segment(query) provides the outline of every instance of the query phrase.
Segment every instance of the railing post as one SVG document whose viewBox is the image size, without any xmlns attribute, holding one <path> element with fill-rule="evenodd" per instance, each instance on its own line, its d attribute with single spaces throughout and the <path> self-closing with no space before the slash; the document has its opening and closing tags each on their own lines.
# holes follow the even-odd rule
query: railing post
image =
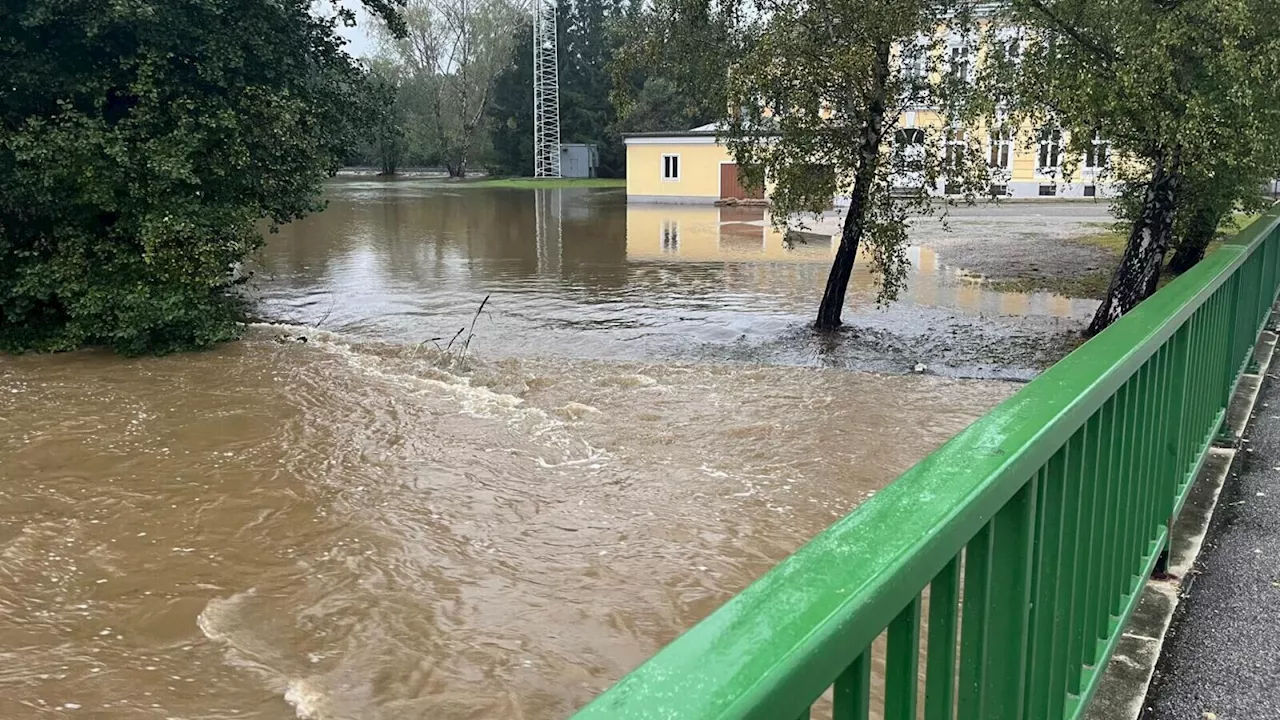
<svg viewBox="0 0 1280 720">
<path fill-rule="evenodd" d="M 1037 506 L 1037 483 L 1032 480 L 1027 482 L 992 521 L 994 540 L 993 582 L 990 595 L 988 625 L 988 669 L 986 675 L 990 699 L 985 717 L 994 720 L 1024 720 L 1024 689 L 1028 676 L 1027 648 L 1028 644 L 1034 519 Z"/>
</svg>

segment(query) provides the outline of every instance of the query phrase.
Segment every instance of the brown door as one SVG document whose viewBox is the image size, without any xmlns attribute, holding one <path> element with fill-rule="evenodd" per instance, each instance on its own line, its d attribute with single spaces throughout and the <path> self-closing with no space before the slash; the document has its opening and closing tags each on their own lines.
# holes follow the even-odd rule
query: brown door
<svg viewBox="0 0 1280 720">
<path fill-rule="evenodd" d="M 748 188 L 744 187 L 745 180 L 737 164 L 731 163 L 722 163 L 720 167 L 720 198 L 749 199 L 763 199 L 763 188 Z"/>
</svg>

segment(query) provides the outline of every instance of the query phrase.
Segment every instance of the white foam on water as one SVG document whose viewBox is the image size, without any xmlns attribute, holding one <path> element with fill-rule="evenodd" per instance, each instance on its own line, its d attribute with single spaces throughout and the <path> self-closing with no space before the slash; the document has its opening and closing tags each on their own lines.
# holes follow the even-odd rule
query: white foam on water
<svg viewBox="0 0 1280 720">
<path fill-rule="evenodd" d="M 228 645 L 234 645 L 231 630 L 235 622 L 232 616 L 243 602 L 255 594 L 255 589 L 251 588 L 226 598 L 215 598 L 208 601 L 205 607 L 196 618 L 197 625 L 206 638 L 212 641 Z"/>
<path fill-rule="evenodd" d="M 537 462 L 550 467 L 608 460 L 609 454 L 602 449 L 592 446 L 573 431 L 571 424 L 586 416 L 600 413 L 596 408 L 581 403 L 571 403 L 555 411 L 559 414 L 568 415 L 568 420 L 562 419 L 539 408 L 528 406 L 522 398 L 473 383 L 471 378 L 453 373 L 411 353 L 388 357 L 369 352 L 333 333 L 321 331 L 308 332 L 309 345 L 339 358 L 361 373 L 389 382 L 411 392 L 426 392 L 451 399 L 462 414 L 481 419 L 501 421 L 512 427 L 520 427 L 529 438 L 556 449 L 568 457 L 550 461 L 538 457 Z"/>
<path fill-rule="evenodd" d="M 332 717 L 332 703 L 328 695 L 316 680 L 307 678 L 293 678 L 288 681 L 284 694 L 284 700 L 293 707 L 298 720 L 327 720 Z"/>
<path fill-rule="evenodd" d="M 559 415 L 568 419 L 577 420 L 594 415 L 598 415 L 602 413 L 598 408 L 581 403 L 571 401 L 562 406 L 555 409 Z"/>
<path fill-rule="evenodd" d="M 261 677 L 267 689 L 282 694 L 283 700 L 293 708 L 298 720 L 329 720 L 336 717 L 332 700 L 319 679 L 291 677 L 272 668 L 271 648 L 256 641 L 257 634 L 243 623 L 239 616 L 242 605 L 256 596 L 256 588 L 251 588 L 226 598 L 212 598 L 197 617 L 197 625 L 206 638 L 225 646 L 227 663 L 248 670 Z"/>
</svg>

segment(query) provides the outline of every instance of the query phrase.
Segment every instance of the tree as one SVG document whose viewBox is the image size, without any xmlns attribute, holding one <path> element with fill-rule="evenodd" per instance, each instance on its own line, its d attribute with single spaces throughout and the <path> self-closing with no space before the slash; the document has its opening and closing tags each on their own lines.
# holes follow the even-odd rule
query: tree
<svg viewBox="0 0 1280 720">
<path fill-rule="evenodd" d="M 372 163 L 379 167 L 381 175 L 395 175 L 408 150 L 405 129 L 408 123 L 408 116 L 400 88 L 401 80 L 399 67 L 382 59 L 376 58 L 368 61 L 367 101 L 373 113 L 370 138 L 358 150 L 361 163 Z"/>
<path fill-rule="evenodd" d="M 705 115 L 699 102 L 682 92 L 674 82 L 662 76 L 652 76 L 644 80 L 626 107 L 625 112 L 618 120 L 617 126 L 620 131 L 630 133 L 686 130 L 713 122 L 719 115 Z"/>
<path fill-rule="evenodd" d="M 408 32 L 403 38 L 384 32 L 384 53 L 401 64 L 405 73 L 405 84 L 413 86 L 423 99 L 426 112 L 430 114 L 437 153 L 452 177 L 464 177 L 478 144 L 484 141 L 484 120 L 495 81 L 510 61 L 514 39 L 510 31 L 523 23 L 523 16 L 512 0 L 408 0 L 403 16 Z"/>
<path fill-rule="evenodd" d="M 1265 0 L 1203 0 L 1196 2 L 1133 0 L 1099 3 L 1088 0 L 1011 0 L 991 27 L 1026 32 L 1016 63 L 988 64 L 985 97 L 1027 122 L 1067 129 L 1076 153 L 1097 133 L 1108 139 L 1120 160 L 1116 172 L 1122 188 L 1117 208 L 1131 226 L 1126 249 L 1088 333 L 1096 334 L 1154 291 L 1177 228 L 1193 234 L 1179 268 L 1198 259 L 1222 216 L 1257 190 L 1257 180 L 1276 169 L 1274 147 L 1280 138 L 1275 85 L 1271 78 L 1280 58 L 1274 13 Z"/>
<path fill-rule="evenodd" d="M 838 195 L 849 199 L 840 241 L 815 322 L 819 331 L 839 328 L 849 280 L 860 246 L 870 250 L 872 272 L 879 280 L 881 301 L 893 300 L 903 285 L 907 268 L 906 231 L 909 215 L 932 210 L 929 194 L 943 183 L 954 193 L 972 198 L 987 188 L 990 176 L 964 103 L 975 46 L 971 4 L 962 0 L 816 0 L 806 3 L 772 0 L 719 3 L 712 0 L 658 0 L 652 12 L 652 31 L 630 56 L 654 63 L 658 71 L 686 87 L 705 86 L 720 103 L 720 135 L 750 183 L 760 187 L 767 176 L 773 185 L 769 200 L 774 219 L 783 222 L 796 213 L 821 213 Z M 941 122 L 894 132 L 905 111 L 919 107 L 937 113 Z M 959 44 L 943 44 L 950 36 Z"/>
<path fill-rule="evenodd" d="M 655 98 L 666 104 L 640 111 L 644 113 L 670 112 L 665 118 L 623 121 L 611 97 L 616 53 L 633 31 L 628 14 L 639 3 L 627 5 L 615 0 L 566 0 L 557 4 L 557 20 L 560 78 L 561 139 L 565 142 L 595 143 L 599 148 L 600 176 L 623 176 L 625 169 L 625 151 L 621 133 L 652 129 L 685 129 L 708 121 L 685 107 L 696 105 L 669 83 L 657 82 L 647 98 L 641 89 L 647 76 L 643 71 L 627 74 L 627 82 L 633 84 L 637 102 L 652 103 Z M 494 155 L 493 170 L 500 174 L 531 174 L 533 169 L 532 151 L 533 117 L 531 90 L 533 80 L 532 59 L 529 45 L 532 29 L 526 26 L 517 31 L 511 62 L 498 78 L 490 110 Z M 667 93 L 653 97 L 652 92 Z"/>
<path fill-rule="evenodd" d="M 1180 274 L 1190 269 L 1203 258 L 1210 243 L 1219 236 L 1221 225 L 1237 210 L 1246 212 L 1261 211 L 1266 203 L 1260 191 L 1262 184 L 1270 179 L 1260 167 L 1243 170 L 1236 175 L 1226 168 L 1218 168 L 1218 172 L 1201 172 L 1201 168 L 1191 167 L 1186 170 L 1174 225 L 1174 253 L 1168 263 L 1168 271 L 1173 274 Z"/>
<path fill-rule="evenodd" d="M 6 72 L 0 97 L 0 348 L 8 351 L 69 349 L 84 345 L 107 345 L 127 354 L 201 347 L 236 336 L 241 307 L 234 290 L 240 261 L 262 243 L 257 221 L 287 222 L 319 207 L 320 182 L 334 171 L 370 117 L 361 70 L 344 51 L 335 24 L 354 21 L 350 10 L 314 14 L 309 0 L 241 0 L 231 9 L 225 0 L 12 0 L 0 5 L 0 65 Z M 395 32 L 400 29 L 395 0 L 366 0 L 365 5 Z"/>
<path fill-rule="evenodd" d="M 625 172 L 625 149 L 616 130 L 617 114 L 609 96 L 611 84 L 610 70 L 615 48 L 608 30 L 611 23 L 621 16 L 621 0 L 561 0 L 558 5 L 558 18 L 560 70 L 560 108 L 561 136 L 563 141 L 597 144 L 599 151 L 599 175 L 606 177 L 622 176 Z"/>
<path fill-rule="evenodd" d="M 492 129 L 493 162 L 490 169 L 493 174 L 513 176 L 532 175 L 534 167 L 533 148 L 533 61 L 531 44 L 532 26 L 526 23 L 514 30 L 512 60 L 496 79 L 494 93 L 488 113 Z"/>
</svg>

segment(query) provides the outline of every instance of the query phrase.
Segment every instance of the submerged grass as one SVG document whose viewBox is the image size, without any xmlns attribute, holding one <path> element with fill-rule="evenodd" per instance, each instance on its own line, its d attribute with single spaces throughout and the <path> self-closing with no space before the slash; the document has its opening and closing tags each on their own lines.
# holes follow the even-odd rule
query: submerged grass
<svg viewBox="0 0 1280 720">
<path fill-rule="evenodd" d="M 491 296 L 487 294 L 479 305 L 473 316 L 469 326 L 462 327 L 449 339 L 447 345 L 441 346 L 440 341 L 445 340 L 443 336 L 425 339 L 417 345 L 414 351 L 415 355 L 429 343 L 433 344 L 438 352 L 437 365 L 449 370 L 466 370 L 469 363 L 469 348 L 472 341 L 477 320 L 483 312 Z"/>
</svg>

